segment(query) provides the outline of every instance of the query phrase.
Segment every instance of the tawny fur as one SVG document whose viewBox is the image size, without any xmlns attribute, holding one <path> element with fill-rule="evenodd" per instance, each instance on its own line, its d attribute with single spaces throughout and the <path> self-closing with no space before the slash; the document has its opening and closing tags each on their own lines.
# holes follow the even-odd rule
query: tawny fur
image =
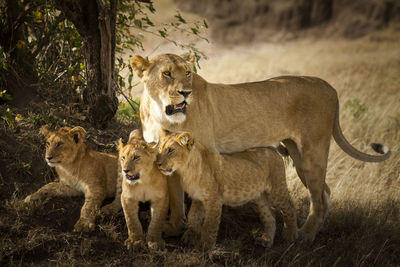
<svg viewBox="0 0 400 267">
<path fill-rule="evenodd" d="M 162 232 L 165 220 L 168 210 L 168 192 L 167 179 L 159 170 L 156 165 L 157 149 L 152 147 L 142 139 L 137 131 L 135 136 L 131 134 L 129 142 L 124 146 L 120 139 L 118 145 L 119 157 L 122 173 L 121 178 L 123 176 L 121 200 L 128 230 L 128 238 L 125 242 L 128 248 L 139 248 L 143 246 L 145 241 L 142 227 L 138 217 L 139 202 L 143 202 L 150 201 L 152 213 L 152 217 L 147 234 L 147 246 L 151 249 L 164 249 L 164 242 L 162 238 Z M 136 180 L 128 180 L 128 177 L 134 177 L 137 176 Z"/>
<path fill-rule="evenodd" d="M 290 197 L 286 182 L 284 163 L 278 152 L 271 148 L 259 148 L 227 155 L 222 155 L 215 151 L 210 151 L 197 142 L 187 133 L 169 134 L 162 139 L 161 150 L 157 161 L 160 169 L 164 174 L 169 175 L 175 171 L 181 176 L 181 183 L 184 189 L 192 199 L 192 205 L 188 217 L 188 227 L 182 239 L 187 243 L 192 243 L 200 241 L 196 248 L 210 250 L 215 244 L 221 216 L 222 205 L 237 206 L 252 201 L 256 203 L 262 220 L 264 224 L 264 233 L 262 237 L 263 244 L 268 247 L 272 246 L 275 234 L 275 220 L 270 208 L 270 200 L 282 212 L 284 221 L 284 238 L 293 242 L 297 237 L 297 226 L 296 213 Z"/>
<path fill-rule="evenodd" d="M 141 99 L 140 113 L 145 141 L 158 142 L 163 128 L 172 132 L 188 132 L 208 149 L 213 149 L 223 153 L 233 153 L 256 147 L 265 147 L 280 142 L 284 143 L 294 161 L 298 175 L 310 192 L 311 202 L 309 215 L 300 232 L 305 240 L 312 242 L 328 212 L 330 190 L 325 181 L 327 161 L 331 137 L 333 136 L 337 144 L 349 155 L 360 160 L 373 162 L 383 161 L 391 155 L 390 150 L 382 156 L 376 156 L 363 153 L 352 147 L 344 137 L 340 128 L 338 96 L 335 89 L 322 79 L 304 76 L 281 76 L 264 81 L 238 84 L 218 84 L 210 83 L 191 71 L 194 60 L 193 56 L 186 55 L 182 57 L 171 54 L 162 54 L 148 61 L 138 55 L 131 59 L 131 66 L 144 84 L 144 90 Z M 169 177 L 171 211 L 171 224 L 178 230 L 184 220 L 182 194 L 177 177 Z M 167 115 L 168 107 L 172 107 L 185 101 L 186 114 L 182 112 Z"/>
<path fill-rule="evenodd" d="M 74 128 L 64 127 L 54 131 L 50 130 L 47 126 L 43 126 L 40 131 L 46 136 L 46 147 L 45 158 L 49 166 L 54 167 L 58 175 L 59 181 L 47 184 L 34 193 L 25 198 L 25 202 L 47 199 L 57 196 L 72 196 L 85 195 L 85 201 L 81 211 L 80 217 L 74 227 L 74 231 L 86 231 L 93 230 L 95 225 L 95 217 L 103 201 L 107 197 L 113 197 L 115 194 L 117 175 L 117 156 L 115 155 L 98 152 L 91 149 L 83 142 L 86 134 L 85 130 L 79 126 Z"/>
</svg>

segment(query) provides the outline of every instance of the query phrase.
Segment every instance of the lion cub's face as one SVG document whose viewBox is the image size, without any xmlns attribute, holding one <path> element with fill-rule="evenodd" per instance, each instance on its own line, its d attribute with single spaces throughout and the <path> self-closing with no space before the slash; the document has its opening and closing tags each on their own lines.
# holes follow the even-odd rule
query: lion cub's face
<svg viewBox="0 0 400 267">
<path fill-rule="evenodd" d="M 148 173 L 152 168 L 156 160 L 157 150 L 143 140 L 133 138 L 135 139 L 130 139 L 128 143 L 124 146 L 120 138 L 118 145 L 119 157 L 121 168 L 122 174 L 124 178 L 128 184 L 134 184 L 141 181 L 147 177 L 149 177 Z"/>
<path fill-rule="evenodd" d="M 75 128 L 64 127 L 54 131 L 50 130 L 48 126 L 43 126 L 40 131 L 46 138 L 46 146 L 45 159 L 49 166 L 54 167 L 60 164 L 66 164 L 72 162 L 75 158 L 77 154 L 79 149 L 83 144 L 84 138 L 86 134 L 85 130 L 81 127 L 73 127 Z"/>
<path fill-rule="evenodd" d="M 187 107 L 191 104 L 193 98 L 192 91 L 192 71 L 195 58 L 194 55 L 183 55 L 182 57 L 172 54 L 164 54 L 153 58 L 150 62 L 140 56 L 136 56 L 131 59 L 131 65 L 136 74 L 141 78 L 145 85 L 145 89 L 149 94 L 154 103 L 151 103 L 152 112 L 159 121 L 166 120 L 172 123 L 182 123 L 186 118 Z"/>
<path fill-rule="evenodd" d="M 189 155 L 192 149 L 194 142 L 192 137 L 187 133 L 183 133 L 179 134 L 168 134 L 162 138 L 162 142 L 160 146 L 160 150 L 157 159 L 157 164 L 161 172 L 165 175 L 172 175 L 173 172 L 180 168 L 185 167 L 189 158 Z"/>
</svg>

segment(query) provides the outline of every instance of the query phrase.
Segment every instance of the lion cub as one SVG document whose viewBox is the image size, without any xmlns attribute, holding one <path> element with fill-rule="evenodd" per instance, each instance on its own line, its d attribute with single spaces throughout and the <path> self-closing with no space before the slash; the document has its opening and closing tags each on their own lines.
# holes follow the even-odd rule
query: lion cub
<svg viewBox="0 0 400 267">
<path fill-rule="evenodd" d="M 195 247 L 200 250 L 210 250 L 215 244 L 223 205 L 235 206 L 242 205 L 250 201 L 255 201 L 264 225 L 264 231 L 261 240 L 264 246 L 271 247 L 273 243 L 276 228 L 275 219 L 270 209 L 269 199 L 281 210 L 284 220 L 284 230 L 283 235 L 286 240 L 294 241 L 297 237 L 297 225 L 296 214 L 287 187 L 283 160 L 275 150 L 268 148 L 258 148 L 229 155 L 207 150 L 186 132 L 178 134 L 167 134 L 162 140 L 157 163 L 162 173 L 169 176 L 175 171 L 180 175 L 182 186 L 192 199 L 192 204 L 188 217 L 188 227 L 182 238 L 185 243 L 192 243 L 200 238 L 199 244 Z M 201 227 L 204 212 L 204 221 Z"/>
<path fill-rule="evenodd" d="M 118 142 L 119 157 L 123 178 L 121 200 L 128 230 L 128 238 L 125 242 L 128 248 L 138 248 L 144 246 L 144 237 L 142 227 L 138 217 L 139 201 L 143 202 L 150 201 L 152 218 L 148 229 L 147 238 L 147 244 L 150 249 L 164 249 L 164 242 L 162 238 L 162 230 L 168 210 L 168 203 L 169 205 L 167 179 L 159 170 L 156 165 L 157 149 L 153 147 L 142 139 L 141 134 L 137 129 L 131 132 L 128 143 L 124 146 L 120 138 Z"/>
<path fill-rule="evenodd" d="M 44 199 L 48 199 L 57 196 L 78 196 L 84 194 L 85 201 L 81 211 L 80 217 L 74 227 L 74 231 L 88 231 L 94 229 L 95 219 L 96 214 L 105 198 L 114 196 L 116 187 L 117 175 L 117 156 L 109 154 L 98 152 L 91 149 L 84 143 L 86 132 L 82 127 L 73 127 L 75 128 L 64 127 L 54 131 L 50 130 L 47 126 L 43 126 L 40 131 L 46 138 L 46 147 L 45 158 L 47 163 L 50 167 L 54 167 L 59 177 L 59 181 L 47 184 L 34 193 L 26 197 L 24 202 L 29 202 Z"/>
</svg>

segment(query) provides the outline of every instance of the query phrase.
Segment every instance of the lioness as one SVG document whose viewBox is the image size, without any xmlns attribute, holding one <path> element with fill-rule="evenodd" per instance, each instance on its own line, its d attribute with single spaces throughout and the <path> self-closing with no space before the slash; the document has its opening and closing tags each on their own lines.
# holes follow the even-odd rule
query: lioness
<svg viewBox="0 0 400 267">
<path fill-rule="evenodd" d="M 88 231 L 94 229 L 96 214 L 105 198 L 114 196 L 115 192 L 117 177 L 117 156 L 109 154 L 98 152 L 91 149 L 84 143 L 86 132 L 82 127 L 73 127 L 75 128 L 64 127 L 54 131 L 50 130 L 47 126 L 43 126 L 40 131 L 46 138 L 46 145 L 45 160 L 50 167 L 54 167 L 59 177 L 59 182 L 52 182 L 44 186 L 34 193 L 26 197 L 24 201 L 28 202 L 60 196 L 78 196 L 84 194 L 85 200 L 80 217 L 74 227 L 74 231 Z"/>
<path fill-rule="evenodd" d="M 170 175 L 175 171 L 181 176 L 181 183 L 184 189 L 192 199 L 192 205 L 189 212 L 187 229 L 182 240 L 187 243 L 197 241 L 200 234 L 200 241 L 196 247 L 201 250 L 209 250 L 215 245 L 223 205 L 236 206 L 242 205 L 250 201 L 255 201 L 263 223 L 265 232 L 262 236 L 262 240 L 265 246 L 272 247 L 276 228 L 274 217 L 270 209 L 269 198 L 281 211 L 285 222 L 283 236 L 290 241 L 294 241 L 297 237 L 297 226 L 296 213 L 290 197 L 286 182 L 284 162 L 281 157 L 273 148 L 258 148 L 232 154 L 221 155 L 216 151 L 208 150 L 192 138 L 187 132 L 178 134 L 169 134 L 162 138 L 159 155 L 157 161 L 160 170 L 166 175 Z M 204 209 L 204 221 L 202 227 L 203 213 Z"/>
<path fill-rule="evenodd" d="M 254 147 L 263 147 L 282 142 L 286 147 L 295 164 L 298 175 L 303 183 L 309 189 L 311 200 L 310 210 L 307 220 L 299 232 L 306 241 L 312 242 L 328 212 L 330 190 L 325 181 L 328 154 L 331 136 L 346 153 L 360 161 L 377 162 L 388 159 L 391 153 L 387 147 L 377 144 L 373 145 L 374 150 L 385 155 L 379 156 L 366 154 L 355 149 L 343 136 L 339 122 L 339 106 L 337 93 L 326 81 L 315 77 L 299 76 L 282 76 L 263 81 L 239 84 L 211 84 L 192 71 L 195 57 L 191 54 L 180 56 L 172 54 L 162 54 L 148 61 L 140 56 L 132 57 L 130 62 L 133 69 L 144 84 L 144 90 L 141 97 L 140 114 L 146 142 L 158 142 L 163 128 L 172 132 L 188 132 L 208 149 L 215 149 L 221 153 L 230 153 L 242 151 Z M 171 224 L 176 230 L 182 225 L 184 216 L 182 190 L 176 177 L 171 177 L 169 181 L 171 213 Z"/>
<path fill-rule="evenodd" d="M 142 227 L 138 218 L 139 202 L 143 202 L 150 201 L 151 204 L 152 216 L 147 235 L 147 244 L 150 249 L 164 249 L 164 242 L 161 235 L 166 215 L 168 211 L 168 189 L 166 177 L 160 172 L 155 163 L 158 151 L 143 140 L 139 131 L 135 130 L 130 135 L 128 143 L 124 146 L 120 138 L 118 142 L 119 157 L 123 178 L 121 200 L 128 230 L 128 239 L 124 242 L 128 248 L 139 248 L 143 246 L 144 237 Z"/>
</svg>

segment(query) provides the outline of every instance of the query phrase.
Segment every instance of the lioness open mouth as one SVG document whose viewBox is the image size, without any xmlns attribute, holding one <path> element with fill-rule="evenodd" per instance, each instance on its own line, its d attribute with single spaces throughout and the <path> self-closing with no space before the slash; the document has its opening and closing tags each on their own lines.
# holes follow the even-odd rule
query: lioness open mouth
<svg viewBox="0 0 400 267">
<path fill-rule="evenodd" d="M 172 115 L 176 113 L 183 112 L 181 113 L 186 114 L 186 106 L 187 104 L 184 100 L 183 102 L 175 105 L 170 105 L 166 106 L 166 111 L 165 111 L 167 115 Z"/>
<path fill-rule="evenodd" d="M 133 182 L 139 179 L 140 178 L 140 174 L 138 173 L 139 174 L 135 174 L 131 176 L 130 175 L 126 175 L 126 177 L 127 181 L 132 182 Z"/>
</svg>

